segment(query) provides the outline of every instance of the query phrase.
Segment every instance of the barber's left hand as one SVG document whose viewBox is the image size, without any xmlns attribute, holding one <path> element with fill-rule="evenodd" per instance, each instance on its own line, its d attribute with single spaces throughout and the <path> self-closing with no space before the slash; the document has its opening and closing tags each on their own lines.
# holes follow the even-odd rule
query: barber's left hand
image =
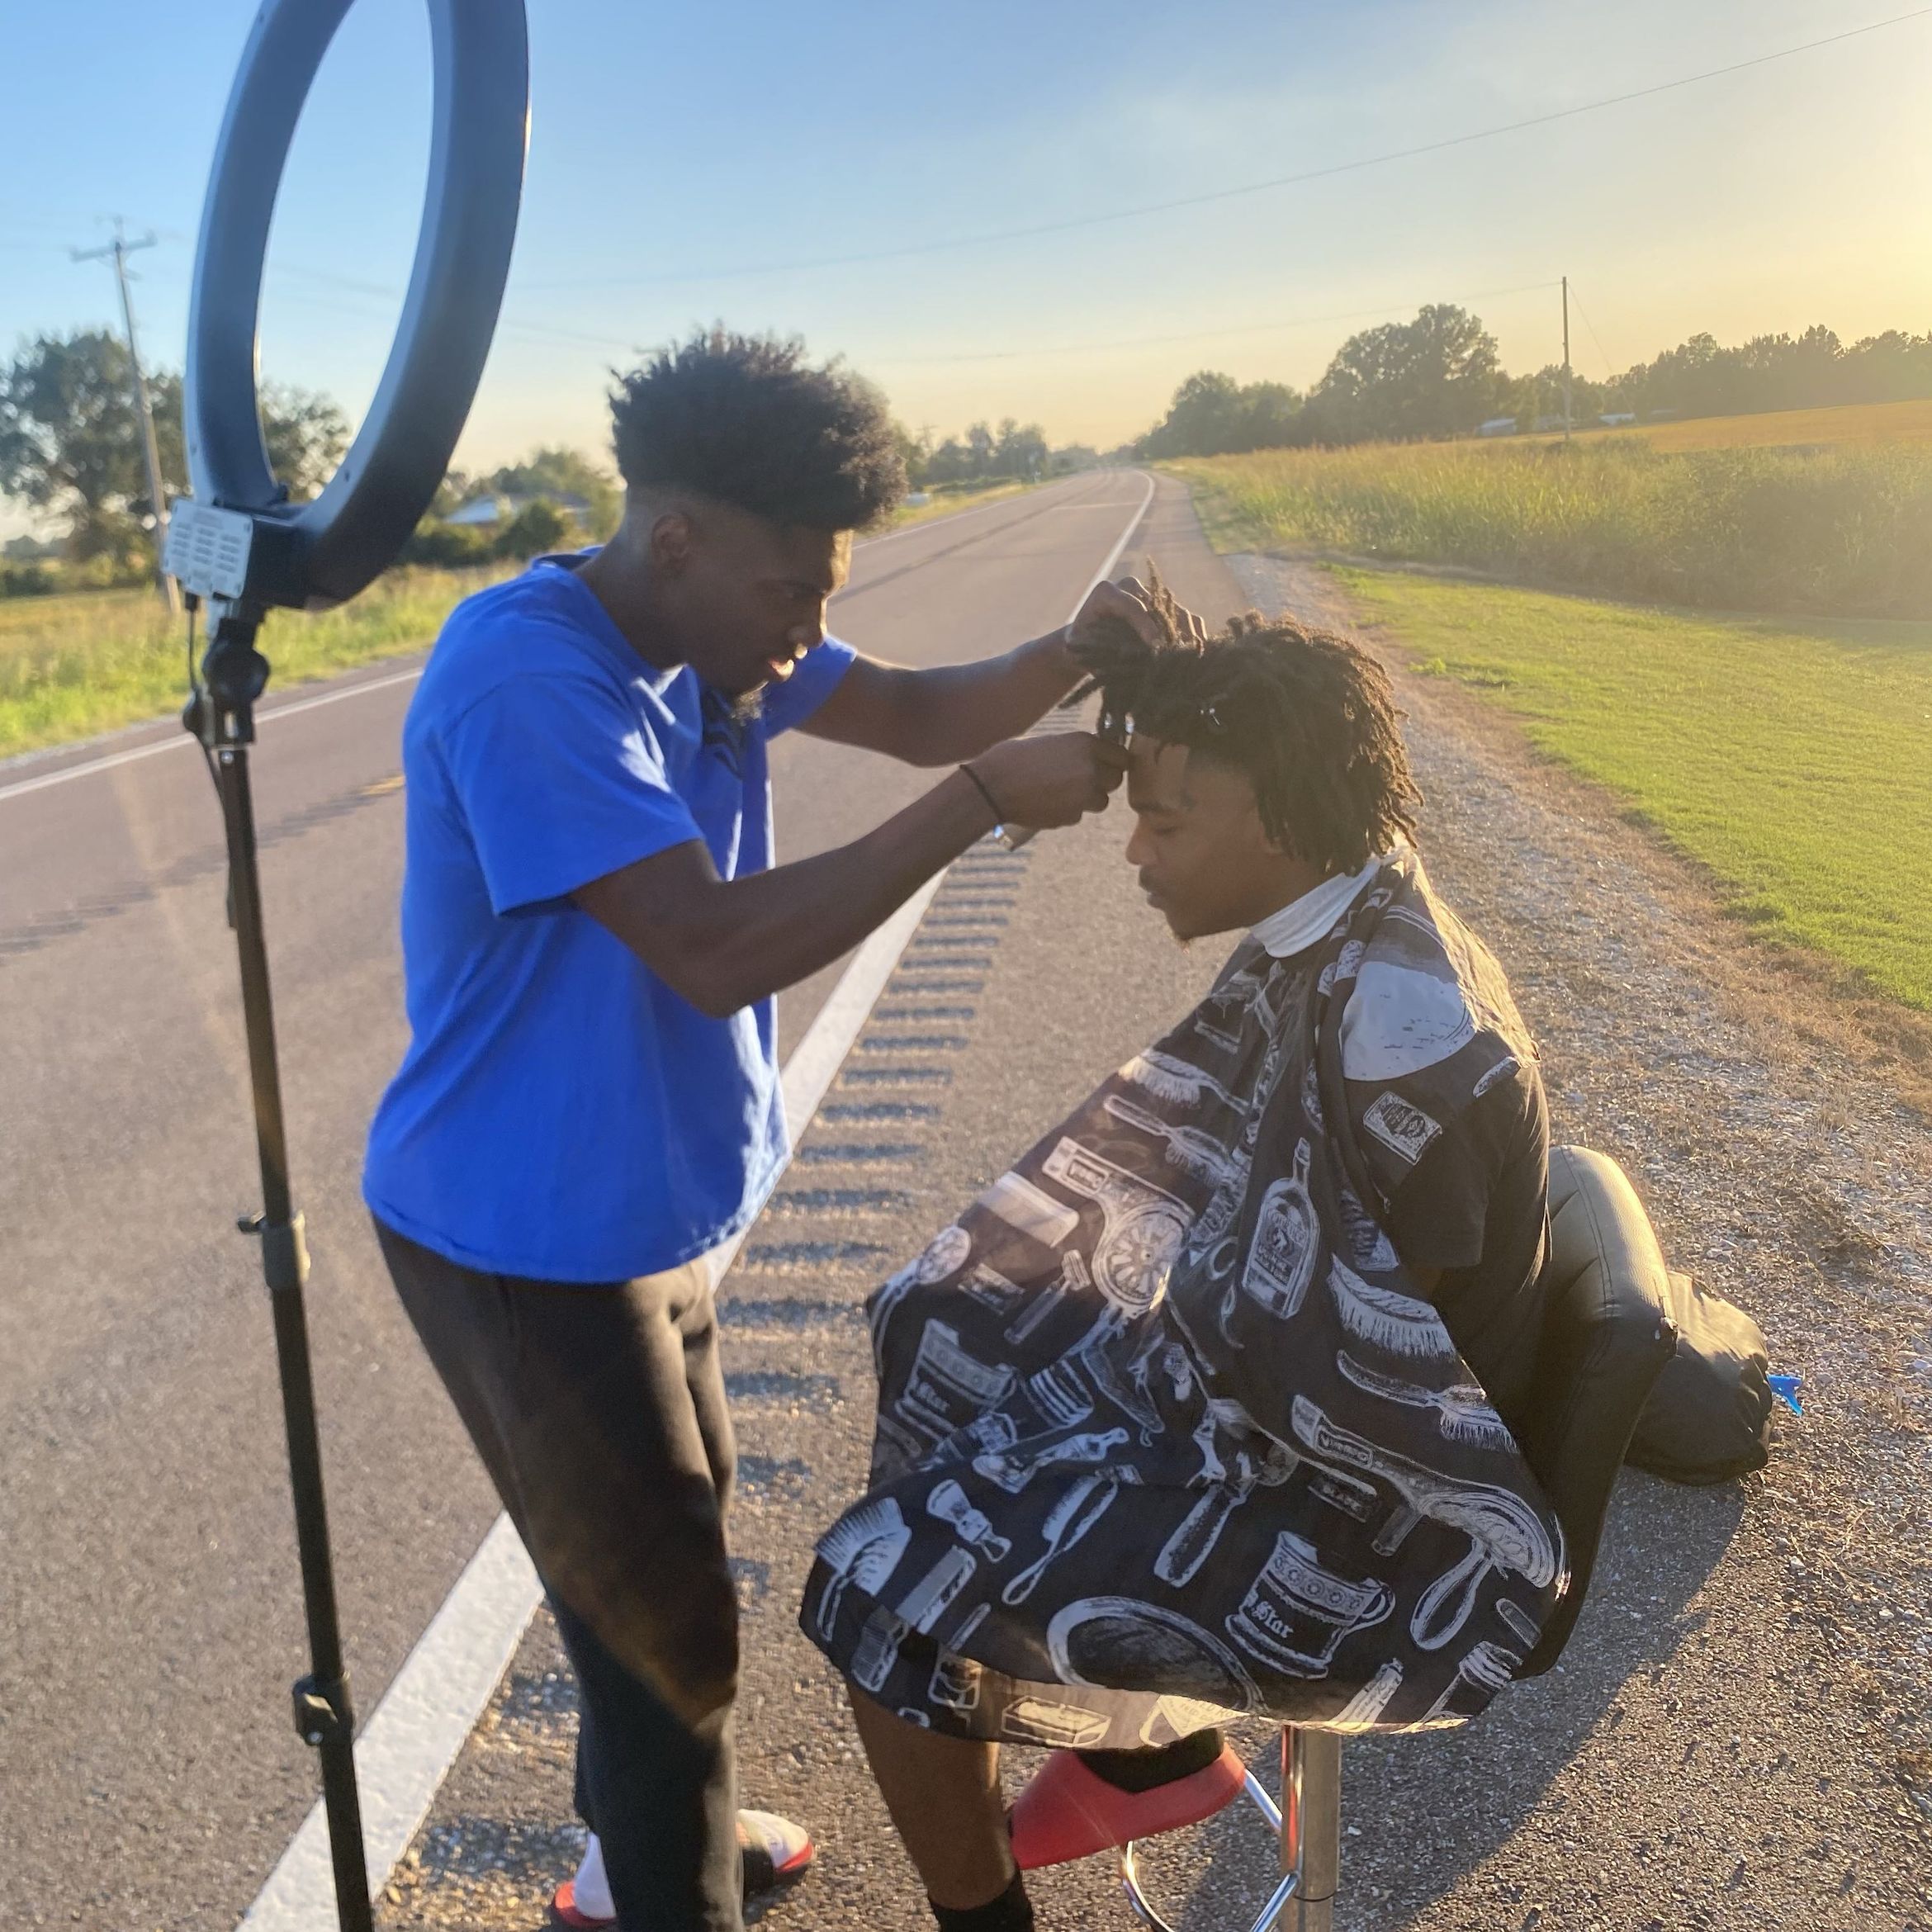
<svg viewBox="0 0 1932 1932">
<path fill-rule="evenodd" d="M 1166 634 L 1154 611 L 1152 594 L 1138 579 L 1129 576 L 1115 584 L 1104 581 L 1095 585 L 1066 629 L 1064 640 L 1071 648 L 1083 642 L 1103 618 L 1124 618 L 1149 645 L 1163 643 Z M 1174 606 L 1181 637 L 1196 642 L 1205 642 L 1208 631 L 1200 617 L 1185 607 Z"/>
</svg>

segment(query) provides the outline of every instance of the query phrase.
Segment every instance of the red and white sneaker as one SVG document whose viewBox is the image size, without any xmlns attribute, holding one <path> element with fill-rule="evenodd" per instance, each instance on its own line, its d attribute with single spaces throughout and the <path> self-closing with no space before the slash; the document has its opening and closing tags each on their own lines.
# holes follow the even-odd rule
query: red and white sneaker
<svg viewBox="0 0 1932 1932">
<path fill-rule="evenodd" d="M 804 1828 L 779 1816 L 761 1811 L 741 1809 L 737 1815 L 737 1835 L 742 1856 L 745 1897 L 747 1902 L 760 1895 L 797 1882 L 809 1871 L 816 1855 L 816 1845 Z"/>
<path fill-rule="evenodd" d="M 803 1828 L 775 1814 L 743 1809 L 737 1814 L 737 1835 L 743 1862 L 745 1899 L 748 1901 L 762 1894 L 798 1882 L 809 1870 L 816 1854 L 815 1844 Z M 558 1887 L 551 1903 L 552 1922 L 572 1932 L 600 1932 L 617 1922 L 599 1838 L 592 1833 L 576 1874 Z"/>
<path fill-rule="evenodd" d="M 1220 1757 L 1200 1770 L 1139 1792 L 1127 1792 L 1101 1778 L 1068 1750 L 1053 1752 L 1023 1789 L 1010 1812 L 1011 1838 L 1016 1863 L 1024 1872 L 1079 1859 L 1200 1821 L 1221 1810 L 1243 1792 L 1245 1772 L 1243 1762 L 1231 1746 L 1224 1745 Z"/>
</svg>

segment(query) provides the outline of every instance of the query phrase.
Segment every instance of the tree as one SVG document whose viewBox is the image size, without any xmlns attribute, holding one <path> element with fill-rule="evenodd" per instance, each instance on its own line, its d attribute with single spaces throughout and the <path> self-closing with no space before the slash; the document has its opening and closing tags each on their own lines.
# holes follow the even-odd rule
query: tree
<svg viewBox="0 0 1932 1932">
<path fill-rule="evenodd" d="M 53 514 L 66 523 L 68 553 L 78 558 L 107 556 L 131 565 L 154 523 L 126 347 L 109 331 L 92 330 L 35 338 L 0 372 L 0 492 Z M 269 385 L 260 396 L 264 439 L 275 472 L 297 501 L 314 495 L 327 480 L 348 442 L 348 424 L 339 407 L 325 395 Z M 181 377 L 163 369 L 150 376 L 149 385 L 164 489 L 174 494 L 186 490 Z"/>
<path fill-rule="evenodd" d="M 1037 424 L 1021 424 L 1011 418 L 1002 420 L 997 433 L 983 421 L 969 425 L 964 440 L 951 436 L 926 455 L 916 475 L 920 481 L 938 486 L 1016 479 L 1028 480 L 1047 473 L 1054 456 L 1042 428 Z M 930 443 L 930 430 L 921 439 Z"/>
<path fill-rule="evenodd" d="M 131 367 L 125 344 L 107 330 L 42 336 L 24 346 L 0 376 L 0 491 L 65 521 L 70 552 L 78 557 L 124 553 L 140 540 L 142 516 L 150 516 L 140 433 L 131 393 Z M 173 395 L 178 425 L 178 393 L 159 376 L 152 385 L 164 476 L 180 471 L 179 432 L 162 435 L 161 406 Z"/>
<path fill-rule="evenodd" d="M 1010 417 L 1002 422 L 992 458 L 993 473 L 1002 477 L 1031 478 L 1043 474 L 1046 467 L 1050 451 L 1043 429 L 1037 424 L 1021 425 Z"/>
<path fill-rule="evenodd" d="M 1219 372 L 1202 371 L 1186 378 L 1175 392 L 1166 418 L 1147 438 L 1148 454 L 1153 456 L 1218 454 L 1229 450 L 1240 411 L 1240 390 L 1234 378 Z"/>
<path fill-rule="evenodd" d="M 588 506 L 579 516 L 588 534 L 600 541 L 613 531 L 622 513 L 623 490 L 611 475 L 578 451 L 558 446 L 540 447 L 518 462 L 503 466 L 481 481 L 478 488 L 511 497 L 532 499 L 564 507 L 563 500 L 574 500 Z"/>
<path fill-rule="evenodd" d="M 1492 413 L 1503 384 L 1497 343 L 1476 317 L 1453 304 L 1431 304 L 1423 308 L 1411 324 L 1386 324 L 1352 336 L 1342 344 L 1309 400 L 1324 441 L 1346 442 L 1447 436 L 1472 429 Z"/>
<path fill-rule="evenodd" d="M 287 488 L 291 500 L 305 501 L 318 495 L 333 475 L 349 440 L 349 424 L 341 409 L 328 395 L 287 386 L 264 385 L 258 399 L 264 444 L 274 476 Z"/>
<path fill-rule="evenodd" d="M 545 497 L 537 497 L 525 504 L 495 538 L 493 547 L 499 556 L 523 561 L 560 548 L 571 528 L 565 514 Z"/>
<path fill-rule="evenodd" d="M 893 422 L 893 433 L 910 482 L 917 484 L 926 480 L 926 469 L 933 454 L 932 432 L 929 427 L 922 427 L 916 435 L 895 418 Z"/>
<path fill-rule="evenodd" d="M 1302 398 L 1286 385 L 1266 381 L 1243 386 L 1224 374 L 1204 371 L 1190 376 L 1177 388 L 1165 419 L 1142 439 L 1141 452 L 1149 457 L 1219 454 L 1283 446 L 1301 440 Z"/>
</svg>

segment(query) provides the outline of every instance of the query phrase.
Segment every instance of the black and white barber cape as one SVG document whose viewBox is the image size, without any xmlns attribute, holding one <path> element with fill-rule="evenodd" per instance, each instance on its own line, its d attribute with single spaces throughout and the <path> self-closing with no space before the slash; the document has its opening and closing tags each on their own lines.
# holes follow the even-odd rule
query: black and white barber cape
<svg viewBox="0 0 1932 1932">
<path fill-rule="evenodd" d="M 1452 1725 L 1479 1712 L 1532 1650 L 1567 1576 L 1560 1526 L 1510 1433 L 1406 1271 L 1382 1224 L 1388 1200 L 1484 1093 L 1534 1055 L 1499 967 L 1432 893 L 1413 850 L 1385 863 L 1321 942 L 1286 960 L 1247 940 L 1185 1023 L 1115 1074 L 869 1299 L 880 1395 L 871 1489 L 820 1538 L 801 1625 L 845 1676 L 903 1718 L 954 1734 L 1092 1749 L 1163 1744 L 1236 1712 L 1354 1731 Z M 1452 1187 L 1475 1163 L 1432 1162 Z M 1443 1201 L 1445 1215 L 1480 1217 L 1481 1202 Z"/>
</svg>

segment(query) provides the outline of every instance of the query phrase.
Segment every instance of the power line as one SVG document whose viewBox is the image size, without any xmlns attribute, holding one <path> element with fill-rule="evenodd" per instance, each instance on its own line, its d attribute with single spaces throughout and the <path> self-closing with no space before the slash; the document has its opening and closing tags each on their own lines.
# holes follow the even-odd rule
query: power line
<svg viewBox="0 0 1932 1932">
<path fill-rule="evenodd" d="M 633 353 L 641 353 L 641 345 L 633 339 L 603 334 L 505 315 L 498 324 L 500 330 Z M 274 261 L 268 265 L 271 275 L 294 277 L 323 286 L 339 289 L 350 295 L 386 301 L 400 301 L 404 291 L 394 285 L 380 284 L 297 264 Z M 319 297 L 305 297 L 309 305 L 330 307 L 338 312 L 360 315 L 374 321 L 386 319 L 380 312 Z"/>
<path fill-rule="evenodd" d="M 1932 6 L 1925 6 L 1871 23 L 1732 63 L 1488 128 L 1238 186 L 1060 220 L 841 255 L 646 276 L 575 278 L 527 284 L 534 291 L 705 282 L 872 264 L 1062 233 L 1229 201 L 1451 150 L 1660 95 L 1786 59 L 1931 16 Z"/>
<path fill-rule="evenodd" d="M 1407 302 L 1290 318 L 1219 329 L 1129 338 L 1116 338 L 1075 343 L 978 352 L 866 358 L 868 366 L 897 366 L 1008 360 L 1040 356 L 1089 353 L 1107 349 L 1167 345 L 1260 334 L 1284 333 L 1302 328 L 1403 314 L 1420 305 Z M 1438 297 L 1442 301 L 1461 303 L 1520 293 L 1546 291 L 1560 286 L 1556 279 L 1533 283 L 1494 288 Z"/>
<path fill-rule="evenodd" d="M 1589 333 L 1605 368 L 1607 378 L 1613 378 L 1616 373 L 1613 365 L 1576 292 L 1574 283 L 1570 286 L 1570 301 L 1576 308 Z"/>
<path fill-rule="evenodd" d="M 1288 333 L 1299 329 L 1404 314 L 1420 305 L 1409 301 L 1270 320 L 1218 328 L 992 350 L 863 358 L 867 367 L 958 364 L 1096 353 L 1112 349 L 1170 345 L 1257 334 Z M 646 346 L 636 340 L 508 317 L 499 324 L 501 330 L 639 354 Z M 275 263 L 276 271 L 358 294 L 392 298 L 400 291 L 314 268 Z M 1559 281 L 1553 279 L 1439 296 L 1435 300 L 1459 303 L 1556 289 Z M 377 320 L 374 312 L 311 296 L 311 303 Z"/>
</svg>

